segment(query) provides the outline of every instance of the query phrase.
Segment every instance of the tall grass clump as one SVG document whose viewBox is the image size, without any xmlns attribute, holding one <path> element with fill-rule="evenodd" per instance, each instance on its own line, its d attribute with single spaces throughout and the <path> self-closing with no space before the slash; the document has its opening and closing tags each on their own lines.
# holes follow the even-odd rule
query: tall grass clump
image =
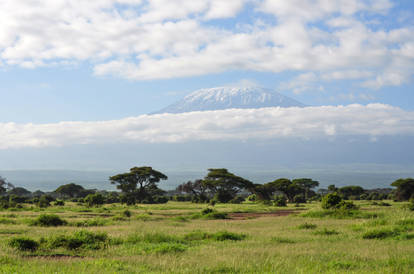
<svg viewBox="0 0 414 274">
<path fill-rule="evenodd" d="M 40 244 L 36 241 L 32 239 L 25 237 L 15 237 L 10 240 L 8 244 L 11 247 L 16 249 L 20 251 L 34 251 L 38 249 L 39 245 Z"/>
<path fill-rule="evenodd" d="M 394 237 L 400 235 L 400 233 L 398 230 L 392 229 L 387 229 L 383 228 L 385 229 L 377 229 L 368 231 L 363 234 L 362 238 L 365 239 L 382 239 Z"/>
<path fill-rule="evenodd" d="M 67 224 L 67 221 L 66 221 L 62 219 L 58 216 L 53 214 L 42 214 L 36 219 L 31 222 L 31 225 L 38 226 L 50 227 L 51 226 L 62 226 Z"/>
<path fill-rule="evenodd" d="M 96 233 L 84 230 L 80 230 L 82 231 L 78 231 L 71 235 L 61 235 L 54 237 L 47 241 L 48 247 L 53 249 L 61 247 L 71 250 L 78 249 L 94 249 L 94 250 L 103 248 L 107 246 L 109 239 L 106 233 Z"/>
</svg>

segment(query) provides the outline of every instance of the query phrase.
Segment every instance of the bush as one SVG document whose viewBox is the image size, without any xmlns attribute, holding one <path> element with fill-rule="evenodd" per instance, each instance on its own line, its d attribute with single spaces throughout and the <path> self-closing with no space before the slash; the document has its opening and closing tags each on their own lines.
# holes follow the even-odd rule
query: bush
<svg viewBox="0 0 414 274">
<path fill-rule="evenodd" d="M 23 237 L 18 237 L 14 238 L 9 241 L 9 246 L 18 250 L 23 251 L 35 251 L 39 247 L 39 243 L 36 241 L 29 238 Z"/>
<path fill-rule="evenodd" d="M 55 206 L 64 206 L 65 204 L 63 200 L 56 200 L 54 203 Z"/>
<path fill-rule="evenodd" d="M 306 203 L 306 199 L 304 195 L 303 194 L 299 194 L 295 196 L 294 197 L 292 202 L 297 204 L 298 203 Z"/>
<path fill-rule="evenodd" d="M 202 216 L 203 215 L 206 215 L 210 213 L 214 212 L 214 209 L 208 207 L 204 209 L 201 211 Z"/>
<path fill-rule="evenodd" d="M 326 228 L 325 228 L 322 230 L 314 232 L 315 235 L 327 235 L 325 236 L 336 235 L 340 233 L 334 230 L 330 230 Z"/>
<path fill-rule="evenodd" d="M 223 212 L 215 212 L 217 211 L 213 212 L 203 215 L 203 218 L 208 219 L 226 219 L 228 218 L 228 214 Z"/>
<path fill-rule="evenodd" d="M 338 209 L 343 210 L 354 210 L 358 209 L 358 205 L 357 207 L 353 202 L 349 201 L 341 201 L 337 206 Z"/>
<path fill-rule="evenodd" d="M 240 204 L 245 201 L 245 198 L 244 198 L 240 196 L 236 196 L 236 197 L 229 201 L 230 203 L 235 204 Z"/>
<path fill-rule="evenodd" d="M 103 233 L 95 233 L 83 230 L 82 231 L 78 231 L 73 234 L 69 236 L 65 235 L 61 235 L 53 238 L 48 241 L 49 247 L 52 248 L 56 248 L 63 247 L 70 250 L 83 248 L 86 249 L 100 249 L 106 247 L 108 242 L 108 238 L 107 234 Z"/>
<path fill-rule="evenodd" d="M 131 210 L 130 212 L 127 208 L 126 211 L 125 209 L 122 213 L 122 216 L 129 218 L 132 216 Z"/>
<path fill-rule="evenodd" d="M 67 222 L 59 217 L 59 216 L 51 214 L 50 215 L 46 214 L 42 214 L 36 219 L 32 222 L 32 225 L 49 227 L 50 226 L 59 226 L 66 225 L 67 223 Z"/>
<path fill-rule="evenodd" d="M 257 201 L 257 195 L 256 194 L 252 194 L 247 197 L 247 201 L 253 202 Z"/>
<path fill-rule="evenodd" d="M 95 219 L 90 219 L 86 220 L 78 221 L 71 224 L 72 226 L 81 227 L 88 227 L 99 226 L 103 226 L 107 224 L 107 220 L 100 218 L 93 218 Z"/>
<path fill-rule="evenodd" d="M 104 204 L 105 200 L 104 196 L 101 194 L 97 193 L 95 194 L 91 194 L 87 195 L 84 199 L 84 202 L 90 207 L 95 206 L 99 206 Z"/>
<path fill-rule="evenodd" d="M 323 209 L 331 209 L 338 208 L 338 205 L 341 203 L 342 199 L 337 193 L 331 193 L 326 195 L 322 198 L 321 205 Z"/>
<path fill-rule="evenodd" d="M 49 198 L 51 197 L 49 196 L 44 195 L 40 197 L 38 202 L 38 206 L 41 208 L 45 208 L 50 206 L 50 202 L 53 201 Z"/>
<path fill-rule="evenodd" d="M 314 224 L 305 223 L 300 225 L 297 227 L 300 229 L 314 229 L 318 226 Z"/>
<path fill-rule="evenodd" d="M 242 234 L 239 234 L 225 231 L 222 231 L 212 234 L 211 238 L 217 241 L 223 241 L 227 240 L 238 241 L 242 240 L 246 238 L 246 235 Z"/>
<path fill-rule="evenodd" d="M 383 239 L 391 237 L 394 237 L 399 235 L 399 232 L 396 230 L 384 229 L 380 229 L 382 230 L 374 230 L 368 231 L 363 234 L 363 239 Z"/>
<path fill-rule="evenodd" d="M 283 195 L 279 195 L 275 197 L 274 204 L 276 206 L 283 207 L 287 206 L 287 200 L 285 196 Z"/>
</svg>

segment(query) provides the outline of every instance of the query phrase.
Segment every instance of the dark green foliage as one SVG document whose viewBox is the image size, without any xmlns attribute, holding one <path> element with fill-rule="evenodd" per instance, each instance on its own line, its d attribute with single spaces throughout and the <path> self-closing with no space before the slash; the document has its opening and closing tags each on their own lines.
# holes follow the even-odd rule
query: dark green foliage
<svg viewBox="0 0 414 274">
<path fill-rule="evenodd" d="M 134 167 L 130 169 L 130 172 L 126 173 L 120 174 L 110 177 L 111 184 L 117 184 L 117 188 L 121 190 L 124 194 L 120 201 L 130 204 L 134 204 L 137 202 L 141 202 L 145 201 L 152 202 L 154 196 L 158 195 L 162 195 L 163 191 L 159 190 L 156 184 L 161 180 L 165 180 L 169 178 L 160 172 L 149 167 Z"/>
<path fill-rule="evenodd" d="M 322 199 L 321 203 L 321 207 L 324 209 L 331 209 L 338 208 L 338 205 L 341 203 L 342 199 L 337 193 L 332 193 L 325 195 Z"/>
<path fill-rule="evenodd" d="M 237 194 L 239 192 L 244 189 L 250 189 L 253 185 L 251 182 L 241 177 L 235 175 L 231 173 L 226 169 L 209 169 L 209 172 L 202 182 L 207 188 L 210 192 L 214 194 L 214 199 L 218 202 L 226 203 L 233 199 Z"/>
<path fill-rule="evenodd" d="M 363 234 L 363 239 L 383 239 L 397 236 L 400 234 L 397 230 L 385 229 L 378 229 L 374 230 L 368 231 Z"/>
<path fill-rule="evenodd" d="M 67 222 L 59 217 L 59 216 L 51 214 L 41 214 L 37 219 L 33 220 L 32 225 L 39 226 L 43 226 L 47 227 L 52 226 L 59 226 L 66 225 L 67 223 Z"/>
<path fill-rule="evenodd" d="M 338 194 L 342 196 L 345 199 L 350 199 L 351 196 L 355 196 L 353 197 L 359 196 L 364 193 L 364 189 L 362 187 L 358 186 L 345 186 L 338 189 Z"/>
<path fill-rule="evenodd" d="M 238 241 L 242 240 L 246 238 L 246 235 L 242 234 L 239 234 L 226 231 L 221 231 L 211 235 L 211 238 L 217 241 L 223 241 L 227 240 Z"/>
<path fill-rule="evenodd" d="M 414 198 L 412 198 L 411 197 L 410 202 L 407 207 L 410 211 L 414 211 Z"/>
<path fill-rule="evenodd" d="M 412 178 L 409 178 L 405 179 L 399 179 L 395 181 L 390 185 L 398 188 L 395 190 L 395 196 L 396 200 L 401 201 L 406 201 L 410 199 L 410 198 L 414 198 L 414 179 Z"/>
<path fill-rule="evenodd" d="M 285 196 L 283 195 L 279 195 L 275 197 L 274 201 L 274 205 L 276 206 L 283 207 L 287 206 L 287 200 Z"/>
<path fill-rule="evenodd" d="M 79 197 L 83 196 L 81 194 L 85 189 L 80 185 L 75 184 L 73 183 L 69 183 L 71 184 L 66 184 L 58 187 L 54 192 L 63 195 L 61 196 L 66 196 L 71 198 L 75 197 Z"/>
<path fill-rule="evenodd" d="M 318 226 L 317 225 L 308 223 L 306 223 L 299 225 L 298 228 L 301 229 L 314 229 Z"/>
<path fill-rule="evenodd" d="M 81 227 L 90 227 L 99 226 L 103 226 L 107 224 L 107 220 L 106 220 L 102 218 L 95 218 L 93 219 L 89 219 L 75 222 L 71 224 L 72 226 Z"/>
<path fill-rule="evenodd" d="M 209 207 L 206 208 L 201 211 L 202 216 L 203 215 L 204 215 L 214 212 L 214 209 L 213 209 Z"/>
<path fill-rule="evenodd" d="M 55 206 L 64 206 L 65 204 L 66 203 L 62 200 L 56 200 L 54 203 Z"/>
<path fill-rule="evenodd" d="M 54 198 L 48 195 L 43 195 L 39 198 L 38 205 L 39 207 L 44 208 L 49 207 L 51 202 L 55 200 Z"/>
<path fill-rule="evenodd" d="M 9 196 L 10 195 L 13 195 L 23 197 L 29 197 L 31 194 L 31 192 L 26 189 L 22 187 L 17 187 L 13 188 L 7 192 Z"/>
<path fill-rule="evenodd" d="M 152 254 L 159 254 L 176 253 L 180 253 L 186 251 L 188 247 L 185 245 L 177 243 L 171 243 L 173 244 L 167 243 L 163 243 L 161 244 L 148 246 L 144 247 L 144 251 L 147 253 Z"/>
<path fill-rule="evenodd" d="M 125 209 L 122 213 L 122 216 L 129 218 L 132 216 L 131 210 L 130 212 L 127 208 L 126 211 Z"/>
<path fill-rule="evenodd" d="M 359 208 L 353 203 L 354 202 L 349 201 L 341 201 L 337 206 L 338 209 L 341 210 L 355 210 Z"/>
<path fill-rule="evenodd" d="M 90 194 L 88 195 L 84 198 L 84 202 L 90 207 L 95 206 L 99 206 L 104 204 L 105 200 L 104 196 L 103 195 L 99 193 L 94 193 L 96 194 Z"/>
<path fill-rule="evenodd" d="M 61 247 L 71 250 L 76 249 L 100 249 L 106 247 L 109 239 L 106 233 L 95 233 L 84 230 L 80 230 L 82 231 L 78 231 L 71 235 L 61 235 L 54 237 L 47 241 L 49 248 L 55 249 Z"/>
<path fill-rule="evenodd" d="M 230 203 L 235 204 L 240 204 L 244 202 L 245 200 L 246 199 L 241 196 L 237 196 L 231 200 L 230 199 Z"/>
<path fill-rule="evenodd" d="M 304 194 L 297 194 L 299 195 L 295 195 L 293 198 L 292 202 L 295 203 L 306 203 L 306 199 Z"/>
<path fill-rule="evenodd" d="M 180 198 L 181 201 L 190 198 L 191 201 L 199 203 L 205 202 L 208 200 L 207 195 L 208 188 L 206 184 L 201 179 L 193 181 L 189 181 L 180 185 L 176 188 L 176 191 L 188 194 L 188 196 L 184 196 Z M 183 195 L 177 195 L 178 197 Z"/>
<path fill-rule="evenodd" d="M 10 240 L 8 244 L 9 244 L 9 246 L 16 249 L 20 251 L 35 251 L 38 249 L 39 245 L 40 244 L 36 241 L 26 237 L 15 237 Z"/>
<path fill-rule="evenodd" d="M 210 233 L 199 231 L 193 231 L 183 236 L 184 240 L 191 241 L 211 240 L 220 241 L 232 240 L 233 241 L 238 241 L 242 240 L 246 238 L 246 235 L 242 234 L 239 234 L 226 231 L 221 231 L 214 233 Z"/>
<path fill-rule="evenodd" d="M 228 218 L 228 214 L 223 212 L 213 212 L 203 215 L 203 218 L 206 219 L 226 219 Z"/>
</svg>

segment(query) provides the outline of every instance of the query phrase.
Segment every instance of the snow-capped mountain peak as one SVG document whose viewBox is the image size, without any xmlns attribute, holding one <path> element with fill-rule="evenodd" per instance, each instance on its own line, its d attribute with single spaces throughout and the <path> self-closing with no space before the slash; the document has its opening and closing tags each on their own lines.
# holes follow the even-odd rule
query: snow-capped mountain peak
<svg viewBox="0 0 414 274">
<path fill-rule="evenodd" d="M 216 87 L 218 88 L 202 89 L 198 90 L 186 96 L 181 100 L 153 114 L 166 113 L 179 113 L 196 111 L 219 110 L 233 108 L 252 108 L 275 107 L 304 107 L 304 104 L 283 95 L 275 91 L 268 89 L 256 87 Z"/>
</svg>

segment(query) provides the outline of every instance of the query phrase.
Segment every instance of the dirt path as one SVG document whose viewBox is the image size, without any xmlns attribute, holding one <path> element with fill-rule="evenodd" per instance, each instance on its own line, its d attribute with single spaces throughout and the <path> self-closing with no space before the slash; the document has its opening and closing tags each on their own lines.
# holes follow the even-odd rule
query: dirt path
<svg viewBox="0 0 414 274">
<path fill-rule="evenodd" d="M 296 210 L 283 210 L 272 212 L 252 213 L 247 213 L 249 212 L 243 213 L 229 213 L 228 216 L 230 219 L 237 220 L 241 220 L 254 218 L 265 217 L 274 217 L 287 216 L 293 214 L 298 213 L 303 210 L 298 210 L 294 209 Z"/>
</svg>

